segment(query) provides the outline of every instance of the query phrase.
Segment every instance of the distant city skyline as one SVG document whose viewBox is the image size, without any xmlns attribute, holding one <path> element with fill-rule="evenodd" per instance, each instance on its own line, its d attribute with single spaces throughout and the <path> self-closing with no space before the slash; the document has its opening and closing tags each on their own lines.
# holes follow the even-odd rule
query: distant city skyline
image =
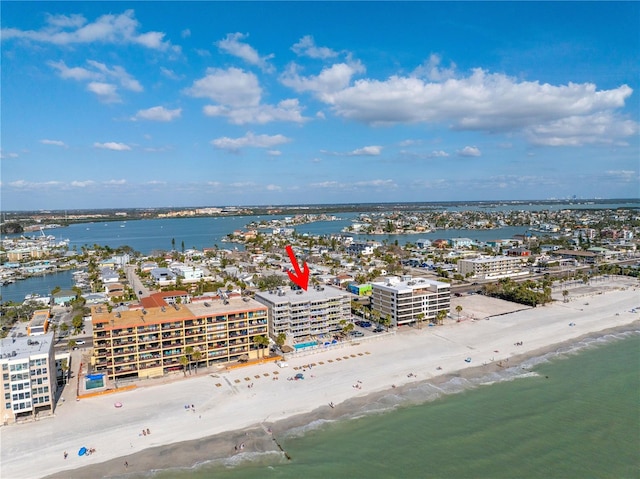
<svg viewBox="0 0 640 479">
<path fill-rule="evenodd" d="M 639 160 L 640 5 L 633 2 L 152 2 L 3 2 L 1 22 L 1 210 L 52 210 L 90 208 L 186 207 L 190 206 L 559 199 L 564 198 L 638 198 L 640 189 Z"/>
</svg>

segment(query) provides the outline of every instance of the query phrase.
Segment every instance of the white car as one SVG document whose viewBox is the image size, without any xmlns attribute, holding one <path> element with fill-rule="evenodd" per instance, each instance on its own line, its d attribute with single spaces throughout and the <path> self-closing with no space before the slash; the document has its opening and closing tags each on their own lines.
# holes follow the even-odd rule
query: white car
<svg viewBox="0 0 640 479">
<path fill-rule="evenodd" d="M 83 340 L 77 340 L 76 343 L 78 345 L 84 345 L 85 343 L 85 341 Z"/>
</svg>

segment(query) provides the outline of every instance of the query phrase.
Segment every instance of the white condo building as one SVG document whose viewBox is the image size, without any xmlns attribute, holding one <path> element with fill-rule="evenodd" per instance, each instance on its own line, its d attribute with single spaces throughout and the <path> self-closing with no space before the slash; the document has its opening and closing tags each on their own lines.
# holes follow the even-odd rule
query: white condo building
<svg viewBox="0 0 640 479">
<path fill-rule="evenodd" d="M 423 278 L 412 278 L 408 275 L 401 278 L 389 277 L 385 282 L 372 282 L 372 309 L 380 312 L 380 318 L 390 317 L 392 327 L 418 322 L 421 313 L 424 321 L 435 320 L 439 311 L 449 312 L 450 306 L 450 283 L 436 281 Z"/>
<path fill-rule="evenodd" d="M 49 333 L 33 337 L 29 336 L 9 337 L 0 339 L 0 368 L 2 372 L 2 392 L 4 396 L 0 410 L 3 424 L 15 423 L 19 418 L 34 417 L 40 412 L 53 413 L 55 406 L 55 401 L 57 384 L 56 379 L 56 365 L 54 355 L 53 343 L 54 333 Z"/>
<path fill-rule="evenodd" d="M 489 257 L 473 259 L 462 259 L 458 261 L 457 265 L 459 273 L 465 277 L 468 275 L 474 278 L 485 279 L 496 279 L 506 277 L 525 275 L 529 273 L 526 267 L 528 257 L 523 257 L 517 256 L 513 257 L 503 256 L 497 256 L 495 257 Z"/>
<path fill-rule="evenodd" d="M 255 299 L 268 307 L 268 317 L 269 331 L 272 338 L 275 339 L 283 332 L 294 345 L 316 340 L 330 340 L 332 336 L 343 329 L 342 320 L 349 320 L 351 315 L 351 296 L 348 292 L 327 286 L 309 287 L 308 291 L 280 288 L 256 293 Z"/>
</svg>

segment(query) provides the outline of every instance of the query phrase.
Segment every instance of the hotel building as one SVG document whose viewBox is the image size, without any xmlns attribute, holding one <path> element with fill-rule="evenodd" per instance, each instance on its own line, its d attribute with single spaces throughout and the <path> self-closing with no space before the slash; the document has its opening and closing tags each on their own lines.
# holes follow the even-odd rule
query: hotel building
<svg viewBox="0 0 640 479">
<path fill-rule="evenodd" d="M 465 277 L 469 275 L 470 277 L 482 279 L 497 279 L 505 277 L 524 275 L 528 274 L 528 270 L 526 269 L 527 257 L 517 256 L 498 256 L 473 259 L 460 259 L 457 264 L 458 272 Z"/>
<path fill-rule="evenodd" d="M 327 286 L 311 287 L 307 290 L 294 290 L 287 288 L 282 288 L 256 293 L 255 299 L 266 306 L 269 312 L 269 329 L 271 336 L 274 340 L 282 333 L 286 335 L 289 342 L 299 345 L 311 341 L 323 339 L 332 339 L 333 335 L 342 331 L 343 327 L 341 321 L 350 319 L 351 315 L 350 310 L 350 293 Z"/>
<path fill-rule="evenodd" d="M 2 391 L 4 395 L 0 412 L 4 424 L 12 423 L 22 418 L 33 417 L 41 413 L 54 413 L 57 385 L 53 343 L 54 337 L 53 333 L 39 335 L 35 337 L 27 336 L 7 337 L 0 340 L 0 368 L 2 372 Z"/>
<path fill-rule="evenodd" d="M 92 361 L 92 373 L 104 373 L 111 379 L 157 377 L 171 371 L 184 369 L 179 359 L 187 354 L 187 348 L 192 347 L 194 351 L 199 351 L 199 359 L 190 358 L 192 365 L 204 367 L 258 357 L 258 346 L 254 342 L 255 336 L 268 336 L 267 323 L 267 308 L 253 299 L 227 295 L 200 301 L 159 305 L 151 307 L 108 312 L 105 306 L 93 306 L 92 315 L 94 351 Z M 157 304 L 162 302 L 156 298 Z"/>
<path fill-rule="evenodd" d="M 397 277 L 389 277 L 386 281 L 372 283 L 373 292 L 372 297 L 372 309 L 379 312 L 381 318 L 390 317 L 392 327 L 418 322 L 419 315 L 423 315 L 422 319 L 427 321 L 436 319 L 439 311 L 449 312 L 450 306 L 450 287 L 449 283 L 430 280 L 423 278 L 417 278 L 413 279 L 409 276 L 403 276 L 402 279 Z"/>
</svg>

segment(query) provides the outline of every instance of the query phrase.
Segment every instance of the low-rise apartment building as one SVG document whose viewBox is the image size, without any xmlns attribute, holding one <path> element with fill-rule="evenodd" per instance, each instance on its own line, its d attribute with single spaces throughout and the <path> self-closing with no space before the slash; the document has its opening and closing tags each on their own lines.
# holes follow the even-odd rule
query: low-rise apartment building
<svg viewBox="0 0 640 479">
<path fill-rule="evenodd" d="M 462 276 L 483 279 L 497 279 L 507 277 L 518 276 L 530 274 L 526 267 L 527 263 L 527 257 L 519 256 L 497 256 L 495 257 L 486 257 L 471 259 L 462 259 L 457 262 L 458 271 Z"/>
<path fill-rule="evenodd" d="M 414 323 L 423 320 L 427 321 L 435 320 L 440 311 L 450 312 L 450 283 L 436 281 L 423 278 L 413 278 L 409 275 L 401 278 L 389 277 L 386 281 L 372 283 L 373 292 L 372 297 L 372 309 L 378 312 L 381 318 L 389 317 L 393 327 Z"/>
<path fill-rule="evenodd" d="M 310 287 L 307 291 L 282 288 L 256 293 L 255 299 L 266 306 L 269 312 L 269 331 L 274 341 L 280 334 L 284 334 L 293 345 L 325 339 L 330 339 L 337 333 L 341 332 L 343 328 L 341 321 L 351 319 L 351 295 L 347 292 L 328 286 Z"/>
<path fill-rule="evenodd" d="M 0 367 L 2 374 L 2 392 L 4 396 L 1 403 L 0 412 L 3 424 L 13 423 L 22 418 L 34 417 L 41 413 L 50 414 L 54 413 L 57 383 L 56 378 L 56 370 L 53 345 L 54 333 L 49 333 L 35 337 L 25 336 L 9 337 L 0 339 Z"/>
<path fill-rule="evenodd" d="M 184 304 L 167 304 L 151 307 L 109 312 L 105 306 L 93 306 L 92 314 L 94 350 L 92 359 L 93 373 L 105 373 L 111 379 L 138 377 L 140 378 L 161 376 L 171 371 L 184 369 L 180 358 L 187 356 L 191 364 L 202 367 L 256 358 L 259 354 L 258 346 L 254 341 L 255 336 L 268 336 L 267 308 L 253 299 L 230 295 L 223 297 L 208 298 L 204 301 L 194 301 Z M 192 348 L 193 355 L 187 352 L 188 347 Z"/>
</svg>

